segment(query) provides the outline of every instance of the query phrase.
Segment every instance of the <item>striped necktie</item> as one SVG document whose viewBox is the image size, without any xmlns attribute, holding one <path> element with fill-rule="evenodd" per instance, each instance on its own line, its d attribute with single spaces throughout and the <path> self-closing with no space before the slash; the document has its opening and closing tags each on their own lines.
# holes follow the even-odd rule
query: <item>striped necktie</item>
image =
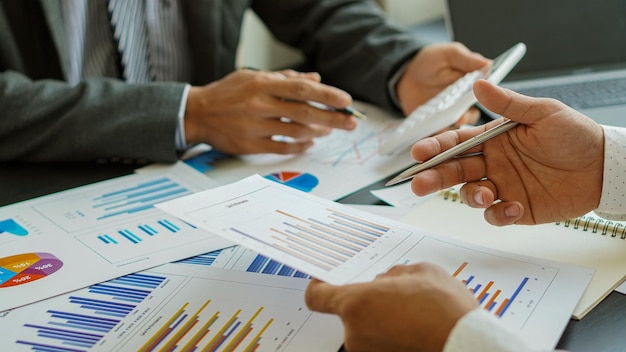
<svg viewBox="0 0 626 352">
<path fill-rule="evenodd" d="M 108 0 L 108 10 L 110 15 L 114 38 L 117 43 L 120 56 L 120 61 L 122 73 L 125 80 L 132 83 L 137 83 L 146 82 L 154 80 L 153 74 L 151 73 L 150 52 L 145 12 L 145 4 L 143 0 Z"/>
</svg>

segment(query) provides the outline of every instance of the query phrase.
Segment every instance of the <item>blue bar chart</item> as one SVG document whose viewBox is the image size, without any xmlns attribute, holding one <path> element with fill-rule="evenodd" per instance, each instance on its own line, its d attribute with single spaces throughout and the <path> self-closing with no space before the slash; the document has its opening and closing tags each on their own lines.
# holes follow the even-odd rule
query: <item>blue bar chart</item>
<svg viewBox="0 0 626 352">
<path fill-rule="evenodd" d="M 192 193 L 192 191 L 178 182 L 167 176 L 157 176 L 134 179 L 111 186 L 93 190 L 84 194 L 69 194 L 66 198 L 60 197 L 56 201 L 40 204 L 36 208 L 39 212 L 47 214 L 57 225 L 69 232 L 79 231 L 93 227 L 96 223 L 105 224 L 131 218 L 137 214 L 143 213 L 154 208 L 155 204 L 177 198 Z M 150 232 L 149 227 L 141 230 Z"/>
<path fill-rule="evenodd" d="M 129 259 L 129 256 L 136 256 L 142 253 L 152 253 L 160 251 L 167 246 L 183 244 L 187 241 L 200 240 L 205 233 L 191 225 L 172 216 L 160 213 L 155 208 L 153 215 L 143 214 L 138 221 L 123 222 L 101 227 L 98 231 L 90 231 L 84 234 L 77 235 L 75 238 L 110 262 L 115 263 Z"/>
<path fill-rule="evenodd" d="M 173 181 L 167 177 L 162 177 L 152 181 L 141 183 L 135 186 L 100 195 L 93 199 L 94 203 L 93 208 L 102 210 L 102 214 L 98 216 L 98 220 L 104 219 L 124 214 L 131 214 L 152 208 L 154 204 L 179 197 L 186 194 L 192 193 L 184 187 Z"/>
<path fill-rule="evenodd" d="M 240 246 L 235 246 L 185 259 L 175 262 L 177 263 L 195 265 L 209 266 L 226 269 L 258 273 L 307 279 L 312 278 L 307 274 L 302 272 L 291 267 L 280 263 L 258 253 Z"/>
<path fill-rule="evenodd" d="M 151 294 L 162 284 L 168 280 L 162 276 L 141 273 L 127 275 L 104 283 L 91 286 L 80 291 L 54 299 L 54 303 L 42 302 L 55 308 L 29 315 L 30 322 L 25 322 L 20 330 L 21 337 L 15 341 L 15 345 L 27 347 L 32 351 L 46 351 L 50 352 L 65 351 L 88 351 L 117 326 L 125 318 L 135 310 L 139 304 Z"/>
<path fill-rule="evenodd" d="M 153 224 L 149 224 L 145 223 L 137 225 L 132 228 L 123 228 L 110 233 L 103 233 L 96 236 L 103 244 L 118 244 L 126 242 L 134 244 L 138 244 L 144 241 L 144 239 L 161 234 L 175 234 L 181 231 L 184 228 L 191 229 L 194 228 L 185 223 L 174 224 L 179 221 L 172 219 L 155 219 Z"/>
<path fill-rule="evenodd" d="M 36 205 L 34 209 L 43 214 L 57 226 L 74 235 L 76 239 L 111 263 L 118 263 L 139 255 L 153 253 L 173 244 L 180 244 L 193 239 L 203 233 L 192 225 L 163 212 L 154 207 L 155 204 L 192 193 L 192 185 L 182 186 L 183 180 L 178 180 L 174 177 L 159 175 L 150 177 L 121 178 L 114 184 L 95 188 L 84 193 L 71 192 L 64 196 L 58 196 L 54 200 Z"/>
</svg>

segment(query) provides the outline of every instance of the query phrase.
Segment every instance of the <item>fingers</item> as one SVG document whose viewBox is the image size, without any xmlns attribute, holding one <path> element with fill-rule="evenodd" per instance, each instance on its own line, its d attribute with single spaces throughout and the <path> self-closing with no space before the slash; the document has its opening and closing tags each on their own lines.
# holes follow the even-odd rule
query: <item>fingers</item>
<svg viewBox="0 0 626 352">
<path fill-rule="evenodd" d="M 485 208 L 484 217 L 487 222 L 496 226 L 502 226 L 514 224 L 524 216 L 524 206 L 519 202 L 515 201 L 494 203 L 498 196 L 495 185 L 490 180 L 480 180 L 482 181 L 468 183 L 463 186 L 460 192 L 462 201 L 469 206 L 475 208 Z"/>
<path fill-rule="evenodd" d="M 485 179 L 480 181 L 467 183 L 461 188 L 460 192 L 462 201 L 470 207 L 479 208 L 486 208 L 491 205 L 498 197 L 495 185 L 489 180 Z"/>
<path fill-rule="evenodd" d="M 357 119 L 353 116 L 344 113 L 328 110 L 315 106 L 303 101 L 285 101 L 280 99 L 275 101 L 272 107 L 273 114 L 278 114 L 280 111 L 280 116 L 285 116 L 292 120 L 301 124 L 312 125 L 319 125 L 331 128 L 336 128 L 348 130 L 352 130 L 356 128 L 358 124 Z"/>
<path fill-rule="evenodd" d="M 288 78 L 298 78 L 310 80 L 317 82 L 321 82 L 321 77 L 319 73 L 315 72 L 301 72 L 289 69 L 285 69 L 287 70 L 282 70 L 277 72 Z"/>
<path fill-rule="evenodd" d="M 273 136 L 285 136 L 296 141 L 300 141 L 311 140 L 315 138 L 325 136 L 332 132 L 332 128 L 320 125 L 311 125 L 303 124 L 284 118 L 278 119 L 266 119 L 263 124 L 259 125 L 255 133 L 256 137 L 265 138 Z"/>
<path fill-rule="evenodd" d="M 253 72 L 254 74 L 266 77 L 272 80 L 265 82 L 267 91 L 273 95 L 284 100 L 301 102 L 312 101 L 327 105 L 331 107 L 340 108 L 344 108 L 352 104 L 352 98 L 348 93 L 338 88 L 330 86 L 320 83 L 321 79 L 317 73 L 301 73 L 291 70 L 285 70 L 277 72 L 269 72 L 265 71 Z"/>
<path fill-rule="evenodd" d="M 425 161 L 442 152 L 462 142 L 483 132 L 489 128 L 494 126 L 498 123 L 503 121 L 500 120 L 496 120 L 486 124 L 474 127 L 452 130 L 438 134 L 432 137 L 425 138 L 416 142 L 411 149 L 411 154 L 414 160 L 421 162 Z M 481 151 L 481 145 L 466 151 L 470 153 Z"/>
<path fill-rule="evenodd" d="M 411 182 L 411 186 L 413 193 L 419 196 L 424 196 L 440 190 L 454 186 L 461 183 L 476 181 L 480 180 L 485 177 L 486 171 L 486 166 L 484 158 L 481 154 L 475 156 L 453 159 L 442 164 L 434 168 L 423 171 L 414 176 Z"/>
<path fill-rule="evenodd" d="M 496 226 L 502 226 L 514 224 L 520 219 L 521 219 L 524 213 L 524 207 L 520 202 L 514 201 L 509 202 L 502 202 L 496 203 L 485 210 L 484 215 L 485 220 L 489 223 Z"/>
<path fill-rule="evenodd" d="M 458 42 L 453 42 L 449 44 L 450 49 L 449 52 L 448 59 L 452 67 L 464 72 L 471 72 L 491 63 L 491 61 L 480 54 L 476 52 L 471 51 L 464 45 Z"/>
<path fill-rule="evenodd" d="M 318 73 L 304 73 L 291 70 L 285 70 L 277 72 L 257 71 L 250 72 L 260 78 L 256 84 L 258 85 L 254 90 L 268 93 L 268 97 L 262 106 L 256 106 L 264 115 L 273 116 L 283 116 L 303 124 L 316 124 L 334 128 L 350 130 L 356 128 L 358 121 L 353 116 L 323 108 L 324 105 L 333 108 L 345 108 L 352 104 L 352 97 L 343 90 L 320 83 L 321 79 Z"/>
<path fill-rule="evenodd" d="M 310 310 L 325 313 L 337 313 L 334 301 L 340 288 L 339 287 L 328 284 L 316 279 L 312 279 L 305 290 L 305 303 Z"/>
<path fill-rule="evenodd" d="M 424 196 L 443 189 L 462 183 L 480 180 L 486 176 L 486 165 L 483 157 L 479 155 L 471 157 L 452 159 L 436 167 L 421 172 L 414 176 L 411 182 L 412 192 L 419 196 Z M 445 132 L 436 136 L 423 139 L 415 143 L 411 149 L 411 153 L 414 160 L 422 162 L 431 158 L 471 137 L 476 135 L 485 130 L 486 126 L 478 126 L 476 127 Z M 482 146 L 478 146 L 469 150 L 468 153 L 473 153 L 481 150 Z"/>
</svg>

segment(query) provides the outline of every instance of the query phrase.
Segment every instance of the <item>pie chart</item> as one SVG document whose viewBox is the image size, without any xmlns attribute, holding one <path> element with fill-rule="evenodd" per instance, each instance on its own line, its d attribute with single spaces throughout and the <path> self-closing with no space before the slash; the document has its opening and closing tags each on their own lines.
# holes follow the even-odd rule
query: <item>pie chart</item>
<svg viewBox="0 0 626 352">
<path fill-rule="evenodd" d="M 57 258 L 53 255 L 48 253 L 25 253 L 8 257 L 0 258 L 0 288 L 3 288 L 25 284 L 38 280 L 52 274 L 60 269 L 63 265 L 62 261 Z"/>
<path fill-rule="evenodd" d="M 292 171 L 280 171 L 282 172 L 273 173 L 263 176 L 268 179 L 288 186 L 302 191 L 309 192 L 318 185 L 319 181 L 316 177 L 308 173 L 304 173 Z"/>
</svg>

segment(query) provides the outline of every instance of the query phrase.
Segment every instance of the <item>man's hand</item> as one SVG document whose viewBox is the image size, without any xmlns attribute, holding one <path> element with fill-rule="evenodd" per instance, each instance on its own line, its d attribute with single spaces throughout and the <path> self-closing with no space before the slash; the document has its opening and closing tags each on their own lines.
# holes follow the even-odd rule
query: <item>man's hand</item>
<svg viewBox="0 0 626 352">
<path fill-rule="evenodd" d="M 315 73 L 300 73 L 290 70 L 275 72 L 265 72 L 249 70 L 239 70 L 220 80 L 201 87 L 192 87 L 189 93 L 185 116 L 185 132 L 188 143 L 206 143 L 223 152 L 231 154 L 270 153 L 286 154 L 303 152 L 312 145 L 314 138 L 326 135 L 334 128 L 353 130 L 357 123 L 355 117 L 339 112 L 325 110 L 311 106 L 305 101 L 312 101 L 336 108 L 347 108 L 352 102 L 351 96 L 342 90 L 320 83 L 320 76 Z M 284 136 L 286 140 L 279 140 L 274 136 Z"/>
</svg>

